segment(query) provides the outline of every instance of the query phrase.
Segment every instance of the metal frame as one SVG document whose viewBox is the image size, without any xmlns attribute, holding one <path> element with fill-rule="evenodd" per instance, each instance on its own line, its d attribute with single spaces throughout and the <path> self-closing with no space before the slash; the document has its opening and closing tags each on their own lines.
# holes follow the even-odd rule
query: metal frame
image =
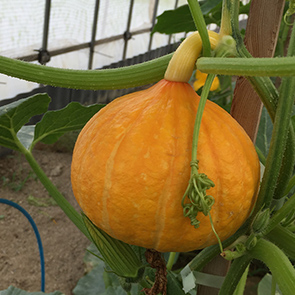
<svg viewBox="0 0 295 295">
<path fill-rule="evenodd" d="M 89 42 L 83 43 L 76 45 L 62 48 L 56 50 L 48 51 L 48 46 L 49 26 L 51 9 L 51 0 L 45 0 L 44 17 L 43 32 L 42 47 L 38 50 L 38 53 L 28 55 L 17 58 L 26 61 L 33 61 L 37 60 L 44 65 L 49 62 L 51 57 L 83 49 L 89 48 L 89 52 L 88 69 L 92 69 L 93 61 L 94 50 L 95 46 L 102 44 L 108 43 L 113 41 L 123 39 L 124 41 L 124 45 L 122 55 L 122 60 L 126 59 L 128 44 L 129 41 L 132 37 L 137 35 L 151 32 L 156 20 L 159 3 L 160 0 L 155 0 L 154 3 L 153 15 L 151 28 L 147 28 L 130 32 L 130 25 L 131 25 L 133 9 L 135 0 L 130 0 L 129 11 L 128 18 L 126 26 L 126 30 L 123 35 L 117 35 L 110 37 L 96 40 L 97 27 L 99 10 L 100 4 L 100 0 L 96 0 L 95 3 L 93 19 L 91 39 Z M 153 35 L 150 35 L 147 51 L 151 51 L 153 38 Z M 168 39 L 167 45 L 171 44 L 171 35 Z M 178 4 L 178 0 L 175 0 L 175 9 Z"/>
<path fill-rule="evenodd" d="M 100 0 L 96 0 L 94 12 L 93 24 L 92 29 L 92 35 L 90 45 L 89 58 L 88 69 L 92 69 L 93 58 L 95 43 L 97 27 L 98 20 L 98 16 L 99 10 Z"/>
</svg>

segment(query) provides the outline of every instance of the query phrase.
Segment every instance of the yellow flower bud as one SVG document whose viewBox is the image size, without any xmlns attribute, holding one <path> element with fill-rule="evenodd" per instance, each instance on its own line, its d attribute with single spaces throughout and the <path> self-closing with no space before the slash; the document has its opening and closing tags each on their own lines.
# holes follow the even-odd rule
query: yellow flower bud
<svg viewBox="0 0 295 295">
<path fill-rule="evenodd" d="M 197 70 L 196 73 L 195 78 L 196 76 L 196 80 L 193 84 L 194 90 L 196 91 L 202 87 L 204 85 L 208 74 L 204 73 L 200 72 L 202 71 Z M 220 85 L 220 83 L 218 77 L 215 77 L 210 88 L 210 91 L 214 91 L 219 89 Z"/>
</svg>

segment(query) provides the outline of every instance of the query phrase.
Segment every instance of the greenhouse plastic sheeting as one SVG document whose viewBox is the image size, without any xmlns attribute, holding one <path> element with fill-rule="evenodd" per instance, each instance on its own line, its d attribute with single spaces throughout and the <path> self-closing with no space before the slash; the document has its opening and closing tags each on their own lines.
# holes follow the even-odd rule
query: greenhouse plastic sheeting
<svg viewBox="0 0 295 295">
<path fill-rule="evenodd" d="M 43 31 L 44 27 L 45 0 L 21 0 L 5 1 L 1 0 L 0 5 L 0 54 L 8 57 L 17 58 L 35 54 L 42 46 Z M 94 14 L 95 0 L 52 0 L 51 3 L 47 50 L 50 52 L 72 46 L 90 42 L 92 33 Z M 127 28 L 130 0 L 100 0 L 95 40 L 103 39 L 123 35 Z M 130 26 L 130 33 L 146 29 L 145 33 L 134 35 L 128 42 L 126 58 L 134 56 L 148 51 L 150 36 L 149 30 L 152 26 L 155 0 L 134 0 L 134 4 Z M 124 38 L 101 44 L 94 46 L 93 68 L 100 68 L 104 66 L 121 60 L 124 46 Z M 78 69 L 87 69 L 89 58 L 89 47 L 79 50 L 52 56 L 47 66 Z M 38 86 L 36 83 L 26 82 L 0 75 L 0 100 L 12 97 L 21 92 L 26 92 Z M 168 43 L 168 36 L 160 34 L 154 34 L 151 49 L 160 48 Z M 174 9 L 175 0 L 158 0 L 157 16 L 167 9 Z M 178 1 L 178 6 L 185 4 L 186 0 Z M 184 35 L 173 38 L 178 41 Z"/>
</svg>

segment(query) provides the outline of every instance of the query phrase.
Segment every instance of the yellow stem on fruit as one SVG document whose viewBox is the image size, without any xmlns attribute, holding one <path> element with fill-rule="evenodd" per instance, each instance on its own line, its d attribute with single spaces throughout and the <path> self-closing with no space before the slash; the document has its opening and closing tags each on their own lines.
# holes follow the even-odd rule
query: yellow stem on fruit
<svg viewBox="0 0 295 295">
<path fill-rule="evenodd" d="M 202 48 L 202 43 L 201 38 L 199 32 L 195 32 L 185 39 L 177 49 L 169 63 L 165 74 L 164 78 L 169 81 L 182 82 L 188 82 L 192 75 L 195 65 L 195 63 L 201 52 Z M 215 49 L 219 41 L 220 37 L 218 33 L 212 31 L 208 31 L 210 41 L 212 49 Z"/>
</svg>

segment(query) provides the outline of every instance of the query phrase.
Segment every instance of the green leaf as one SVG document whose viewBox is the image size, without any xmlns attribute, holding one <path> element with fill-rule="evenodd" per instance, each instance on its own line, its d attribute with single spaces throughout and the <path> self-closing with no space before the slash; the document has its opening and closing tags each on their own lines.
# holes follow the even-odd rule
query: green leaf
<svg viewBox="0 0 295 295">
<path fill-rule="evenodd" d="M 16 136 L 17 133 L 21 128 L 24 125 L 29 121 L 31 117 L 44 113 L 47 109 L 50 101 L 50 97 L 46 94 L 39 94 L 23 99 L 22 99 L 7 105 L 2 106 L 0 109 L 0 145 L 16 150 L 20 150 L 19 146 L 17 142 L 18 140 Z"/>
<path fill-rule="evenodd" d="M 83 261 L 86 266 L 87 269 L 92 269 L 98 265 L 101 264 L 103 259 L 99 258 L 101 255 L 98 250 L 94 243 L 92 243 L 87 247 L 86 251 L 87 250 L 84 256 L 84 257 Z"/>
<path fill-rule="evenodd" d="M 117 287 L 110 286 L 105 292 L 100 295 L 126 295 L 126 293 L 121 286 L 117 286 Z"/>
<path fill-rule="evenodd" d="M 210 11 L 222 2 L 222 0 L 211 0 L 209 1 L 201 1 L 200 4 L 202 12 L 204 15 L 208 14 Z"/>
<path fill-rule="evenodd" d="M 83 127 L 90 118 L 105 105 L 92 105 L 87 107 L 83 106 L 77 102 L 72 102 L 64 108 L 60 110 L 54 111 L 49 111 L 45 113 L 41 121 L 36 124 L 35 132 L 35 136 L 33 144 L 39 141 L 41 141 L 47 144 L 51 144 L 57 141 L 59 137 L 65 133 L 70 131 L 82 129 Z"/>
<path fill-rule="evenodd" d="M 152 34 L 156 32 L 162 33 L 169 34 L 184 32 L 188 32 L 195 31 L 196 29 L 194 22 L 189 9 L 188 5 L 184 5 L 174 10 L 168 10 L 164 12 L 164 13 L 157 17 L 157 22 L 154 27 L 152 31 Z"/>
<path fill-rule="evenodd" d="M 164 13 L 157 17 L 157 22 L 153 29 L 152 34 L 156 32 L 168 34 L 178 33 L 183 32 L 188 32 L 195 31 L 196 27 L 194 22 L 188 5 L 184 5 L 179 7 L 174 10 L 168 10 L 164 12 Z M 221 16 L 221 0 L 214 0 L 210 1 L 204 1 L 200 2 L 201 9 L 205 20 L 206 24 L 214 23 L 219 24 Z"/>
<path fill-rule="evenodd" d="M 189 5 L 184 5 L 172 10 L 167 10 L 157 17 L 157 21 L 152 31 L 152 34 L 156 32 L 167 34 L 180 33 L 184 32 L 186 33 L 191 32 L 196 30 L 196 27 L 190 12 Z M 222 1 L 220 0 L 212 0 L 208 1 L 200 1 L 201 8 L 204 18 L 206 25 L 215 24 L 219 26 L 221 21 Z M 249 3 L 244 6 L 241 2 L 239 14 L 248 14 L 250 5 Z"/>
<path fill-rule="evenodd" d="M 174 273 L 170 271 L 168 271 L 167 277 L 168 281 L 167 286 L 167 294 L 172 295 L 185 295 L 185 292 L 183 291 L 181 282 L 179 281 Z"/>
<path fill-rule="evenodd" d="M 271 294 L 272 276 L 273 275 L 267 274 L 263 277 L 263 278 L 258 285 L 258 293 L 256 294 L 260 295 Z M 278 286 L 276 286 L 276 290 L 275 295 L 282 295 L 282 294 Z"/>
<path fill-rule="evenodd" d="M 272 133 L 273 125 L 269 115 L 268 114 L 265 108 L 263 108 L 260 121 L 258 132 L 257 134 L 256 145 L 265 157 L 267 156 L 270 144 L 271 137 Z"/>
<path fill-rule="evenodd" d="M 103 263 L 100 263 L 91 271 L 80 279 L 77 284 L 73 291 L 73 295 L 86 295 L 84 294 L 91 295 L 95 295 L 103 293 L 105 290 L 105 286 L 103 276 L 104 270 L 105 272 L 104 267 L 105 267 Z"/>
<path fill-rule="evenodd" d="M 0 291 L 0 295 L 45 295 L 43 294 L 52 295 L 64 295 L 64 294 L 58 291 L 53 292 L 49 293 L 37 292 L 28 292 L 17 288 L 13 286 L 11 286 L 7 289 L 2 291 Z"/>
<path fill-rule="evenodd" d="M 125 295 L 126 293 L 123 289 L 120 282 L 120 278 L 113 273 L 106 271 L 107 267 L 104 262 L 92 255 L 87 251 L 84 258 L 84 262 L 86 263 L 86 268 L 87 270 L 90 262 L 93 267 L 88 273 L 79 280 L 76 286 L 73 291 L 74 295 L 109 295 L 107 294 L 116 295 Z M 139 295 L 137 283 L 132 285 L 131 294 L 134 295 Z M 87 249 L 92 252 L 96 254 L 101 255 L 100 254 L 94 244 L 91 244 Z"/>
</svg>

